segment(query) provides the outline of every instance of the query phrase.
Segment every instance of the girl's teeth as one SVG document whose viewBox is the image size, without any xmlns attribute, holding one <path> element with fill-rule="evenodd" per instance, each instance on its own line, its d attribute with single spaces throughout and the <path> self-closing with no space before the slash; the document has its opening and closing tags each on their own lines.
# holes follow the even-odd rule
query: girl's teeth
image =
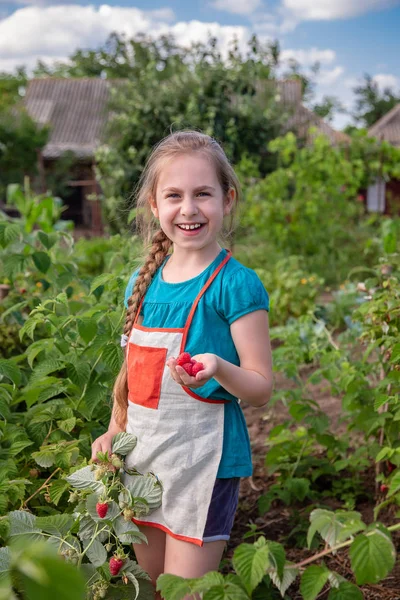
<svg viewBox="0 0 400 600">
<path fill-rule="evenodd" d="M 199 228 L 202 225 L 198 224 L 194 224 L 196 225 L 179 225 L 180 228 L 188 230 Z"/>
</svg>

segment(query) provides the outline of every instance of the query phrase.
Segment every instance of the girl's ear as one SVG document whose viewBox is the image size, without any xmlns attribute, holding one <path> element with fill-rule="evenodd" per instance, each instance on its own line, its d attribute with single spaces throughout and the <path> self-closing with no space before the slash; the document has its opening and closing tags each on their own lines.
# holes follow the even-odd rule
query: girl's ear
<svg viewBox="0 0 400 600">
<path fill-rule="evenodd" d="M 159 213 L 155 200 L 151 196 L 150 201 L 150 205 L 153 216 L 158 219 L 159 217 Z"/>
<path fill-rule="evenodd" d="M 236 192 L 234 188 L 230 188 L 225 198 L 224 203 L 224 208 L 223 212 L 224 216 L 225 216 L 229 215 L 233 207 L 235 200 L 236 196 Z"/>
</svg>

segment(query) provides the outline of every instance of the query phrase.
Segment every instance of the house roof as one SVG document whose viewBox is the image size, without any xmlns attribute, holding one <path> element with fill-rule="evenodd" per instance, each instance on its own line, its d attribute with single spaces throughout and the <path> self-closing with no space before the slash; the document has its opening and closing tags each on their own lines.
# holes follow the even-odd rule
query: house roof
<svg viewBox="0 0 400 600">
<path fill-rule="evenodd" d="M 98 78 L 38 78 L 29 81 L 25 98 L 25 105 L 29 114 L 38 124 L 50 124 L 50 137 L 42 152 L 43 158 L 54 159 L 60 157 L 64 152 L 70 150 L 79 158 L 91 158 L 100 144 L 103 129 L 108 117 L 107 107 L 109 98 L 110 87 L 118 84 L 122 80 L 106 80 Z M 314 126 L 319 132 L 327 135 L 333 144 L 348 141 L 348 136 L 335 130 L 319 117 L 301 104 L 302 93 L 300 80 L 284 80 L 277 82 L 275 98 L 287 107 L 293 107 L 292 115 L 288 118 L 287 129 L 294 129 L 309 141 L 313 138 L 308 133 L 309 127 Z M 262 97 L 263 90 L 270 94 L 270 84 L 276 86 L 276 82 L 262 82 L 258 91 Z"/>
<path fill-rule="evenodd" d="M 109 96 L 109 81 L 97 78 L 79 78 L 75 79 L 61 78 L 41 78 L 29 81 L 25 98 L 25 105 L 28 112 L 33 119 L 40 124 L 49 124 L 51 128 L 49 140 L 42 152 L 44 158 L 56 158 L 69 149 L 80 158 L 92 157 L 101 140 L 102 129 L 107 119 L 107 104 Z"/>
<path fill-rule="evenodd" d="M 342 144 L 350 142 L 350 137 L 346 134 L 340 131 L 334 129 L 318 115 L 306 107 L 301 104 L 299 104 L 295 109 L 293 114 L 289 118 L 285 127 L 289 130 L 295 130 L 298 136 L 304 138 L 307 143 L 311 143 L 313 139 L 316 135 L 322 134 L 326 135 L 332 144 Z M 316 133 L 310 133 L 309 129 L 312 127 L 316 129 Z"/>
<path fill-rule="evenodd" d="M 382 117 L 369 129 L 368 134 L 381 140 L 385 140 L 396 146 L 400 146 L 400 103 L 399 103 L 391 109 L 387 114 Z"/>
</svg>

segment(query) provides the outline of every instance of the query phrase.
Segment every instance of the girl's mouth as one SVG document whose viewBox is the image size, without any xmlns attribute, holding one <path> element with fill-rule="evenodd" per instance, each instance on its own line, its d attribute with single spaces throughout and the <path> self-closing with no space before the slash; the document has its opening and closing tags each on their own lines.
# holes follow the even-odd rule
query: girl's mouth
<svg viewBox="0 0 400 600">
<path fill-rule="evenodd" d="M 177 224 L 177 227 L 186 235 L 192 236 L 195 235 L 204 227 L 205 223 L 195 223 L 191 224 Z"/>
</svg>

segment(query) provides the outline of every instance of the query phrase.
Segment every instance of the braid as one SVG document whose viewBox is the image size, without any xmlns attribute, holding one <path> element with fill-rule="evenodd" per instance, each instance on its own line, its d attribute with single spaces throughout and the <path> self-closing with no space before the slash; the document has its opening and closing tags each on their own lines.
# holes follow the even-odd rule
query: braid
<svg viewBox="0 0 400 600">
<path fill-rule="evenodd" d="M 128 301 L 128 307 L 124 329 L 124 334 L 129 335 L 133 325 L 140 303 L 151 283 L 153 277 L 167 255 L 172 243 L 172 242 L 160 228 L 155 234 L 152 239 L 152 244 L 148 256 L 140 270 L 134 286 L 132 294 Z M 128 383 L 126 357 L 115 382 L 113 392 L 114 400 L 113 413 L 116 423 L 122 427 L 126 427 L 127 417 L 128 393 Z"/>
<path fill-rule="evenodd" d="M 154 235 L 152 239 L 152 244 L 147 258 L 140 270 L 133 289 L 132 295 L 128 301 L 128 308 L 124 330 L 124 334 L 128 335 L 132 327 L 138 309 L 141 301 L 151 283 L 153 277 L 155 273 L 161 265 L 167 255 L 172 243 L 161 228 Z"/>
</svg>

